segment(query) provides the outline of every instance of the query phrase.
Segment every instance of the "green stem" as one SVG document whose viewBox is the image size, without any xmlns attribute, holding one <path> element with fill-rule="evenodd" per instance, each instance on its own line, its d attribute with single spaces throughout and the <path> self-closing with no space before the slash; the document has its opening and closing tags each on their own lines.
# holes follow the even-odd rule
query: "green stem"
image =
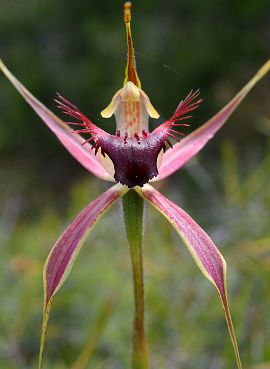
<svg viewBox="0 0 270 369">
<path fill-rule="evenodd" d="M 130 248 L 133 277 L 134 297 L 135 309 L 133 327 L 133 348 L 132 369 L 148 369 L 148 362 L 147 341 L 145 333 L 144 320 L 144 289 L 143 266 L 142 243 L 143 211 L 144 205 L 144 201 L 134 190 L 130 190 L 123 198 L 123 209 L 126 232 Z"/>
</svg>

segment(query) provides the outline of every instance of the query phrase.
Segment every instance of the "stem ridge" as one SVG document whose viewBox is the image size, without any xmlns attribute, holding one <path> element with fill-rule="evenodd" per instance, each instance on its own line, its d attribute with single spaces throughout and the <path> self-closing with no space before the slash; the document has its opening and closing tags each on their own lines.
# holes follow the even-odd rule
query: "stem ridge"
<svg viewBox="0 0 270 369">
<path fill-rule="evenodd" d="M 145 332 L 144 307 L 144 285 L 143 262 L 142 237 L 143 227 L 143 222 L 144 200 L 133 190 L 131 190 L 122 198 L 124 218 L 126 233 L 129 245 L 131 259 L 133 280 L 134 298 L 134 304 L 135 310 L 134 310 L 133 333 L 133 346 L 132 369 L 148 369 L 148 359 L 147 340 Z"/>
</svg>

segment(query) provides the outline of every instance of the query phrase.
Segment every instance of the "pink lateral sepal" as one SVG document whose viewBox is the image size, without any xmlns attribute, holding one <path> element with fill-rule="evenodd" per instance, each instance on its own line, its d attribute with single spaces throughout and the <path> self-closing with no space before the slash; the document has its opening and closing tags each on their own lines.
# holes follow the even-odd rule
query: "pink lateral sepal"
<svg viewBox="0 0 270 369">
<path fill-rule="evenodd" d="M 226 264 L 224 259 L 219 251 L 212 241 L 202 228 L 185 212 L 177 205 L 170 201 L 155 189 L 149 185 L 146 185 L 141 189 L 137 191 L 158 210 L 164 215 L 177 231 L 203 273 L 217 288 L 224 301 L 225 297 L 225 276 Z"/>
<path fill-rule="evenodd" d="M 73 130 L 69 127 L 53 113 L 47 108 L 28 91 L 16 78 L 8 69 L 0 59 L 0 68 L 21 95 L 37 114 L 56 136 L 63 145 L 75 159 L 89 171 L 98 177 L 105 180 L 112 181 L 112 177 L 108 174 L 94 154 L 91 150 L 91 145 L 81 145 L 86 141 L 78 135 L 74 135 Z"/>
<path fill-rule="evenodd" d="M 101 195 L 82 210 L 64 232 L 60 237 L 53 247 L 45 263 L 43 272 L 44 294 L 44 304 L 43 321 L 40 341 L 39 362 L 38 368 L 41 369 L 42 364 L 47 326 L 48 324 L 53 297 L 66 280 L 79 253 L 85 238 L 93 228 L 97 222 L 106 212 L 128 189 L 120 185 L 116 184 Z"/>
<path fill-rule="evenodd" d="M 262 77 L 268 73 L 270 69 L 270 60 L 268 60 L 259 70 L 255 75 L 240 91 L 230 102 L 208 121 L 203 125 L 189 135 L 187 136 L 174 146 L 173 150 L 168 150 L 164 155 L 159 171 L 159 175 L 152 180 L 155 181 L 161 180 L 169 176 L 182 167 L 196 155 L 226 122 L 238 106 L 248 93 Z"/>
<path fill-rule="evenodd" d="M 83 209 L 69 226 L 60 237 L 53 247 L 48 257 L 44 267 L 44 282 L 45 304 L 47 304 L 52 297 L 62 285 L 66 279 L 82 246 L 82 243 L 86 236 L 104 213 L 108 210 L 111 205 L 125 193 L 128 190 L 120 184 L 116 184 L 105 192 Z"/>
<path fill-rule="evenodd" d="M 194 259 L 196 263 L 204 275 L 216 288 L 223 307 L 228 329 L 232 343 L 238 367 L 238 369 L 242 369 L 239 351 L 228 303 L 226 277 L 226 263 L 223 257 L 213 242 L 203 229 L 181 208 L 169 200 L 148 184 L 141 188 L 136 188 L 136 191 L 163 215 L 171 224 L 175 229 L 181 238 Z"/>
</svg>

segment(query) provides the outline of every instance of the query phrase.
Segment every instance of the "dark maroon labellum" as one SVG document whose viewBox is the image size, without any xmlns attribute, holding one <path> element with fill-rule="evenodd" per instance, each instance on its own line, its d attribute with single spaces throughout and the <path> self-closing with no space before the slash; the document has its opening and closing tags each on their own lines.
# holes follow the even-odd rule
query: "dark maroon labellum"
<svg viewBox="0 0 270 369">
<path fill-rule="evenodd" d="M 164 135 L 162 134 L 150 134 L 143 137 L 129 138 L 110 135 L 103 136 L 99 136 L 95 144 L 96 152 L 99 147 L 103 155 L 108 155 L 114 164 L 115 173 L 114 177 L 116 181 L 129 187 L 139 186 L 141 187 L 154 177 L 158 175 L 157 162 L 157 158 L 160 151 L 165 148 Z"/>
<path fill-rule="evenodd" d="M 161 150 L 166 150 L 166 143 L 172 148 L 171 139 L 178 142 L 181 140 L 176 136 L 183 136 L 183 133 L 172 128 L 179 126 L 187 126 L 188 124 L 178 122 L 191 118 L 191 115 L 185 115 L 196 109 L 201 100 L 194 101 L 200 95 L 198 90 L 194 92 L 192 90 L 189 94 L 178 106 L 172 117 L 159 126 L 152 132 L 148 134 L 143 128 L 140 136 L 136 132 L 133 137 L 128 137 L 128 132 L 122 132 L 122 137 L 118 128 L 115 136 L 109 134 L 100 128 L 94 125 L 84 114 L 79 111 L 77 107 L 58 94 L 57 104 L 63 113 L 78 120 L 80 122 L 66 122 L 69 124 L 78 126 L 83 128 L 73 132 L 80 134 L 86 133 L 92 135 L 83 144 L 93 141 L 96 155 L 100 148 L 103 156 L 108 155 L 113 163 L 115 172 L 114 177 L 116 181 L 131 188 L 137 186 L 143 187 L 149 180 L 158 175 L 157 160 L 159 154 Z"/>
</svg>

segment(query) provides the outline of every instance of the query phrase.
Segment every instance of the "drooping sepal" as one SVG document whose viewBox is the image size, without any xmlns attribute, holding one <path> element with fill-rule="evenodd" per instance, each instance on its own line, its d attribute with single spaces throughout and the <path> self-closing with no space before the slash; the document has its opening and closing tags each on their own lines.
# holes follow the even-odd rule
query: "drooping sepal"
<svg viewBox="0 0 270 369">
<path fill-rule="evenodd" d="M 41 369 L 46 332 L 52 301 L 54 296 L 66 280 L 79 253 L 86 237 L 92 230 L 94 226 L 101 217 L 127 190 L 126 188 L 118 184 L 117 184 L 106 191 L 82 210 L 60 237 L 53 247 L 44 266 L 43 276 L 44 286 L 44 310 L 43 321 L 40 344 L 39 367 Z"/>
<path fill-rule="evenodd" d="M 242 369 L 239 351 L 230 312 L 227 293 L 226 272 L 226 263 L 223 257 L 213 242 L 203 229 L 181 208 L 169 200 L 148 184 L 143 188 L 136 188 L 136 191 L 163 215 L 171 224 L 175 229 L 179 235 L 198 266 L 204 275 L 216 288 L 223 307 L 228 328 L 232 343 L 238 368 L 238 369 Z"/>
</svg>

